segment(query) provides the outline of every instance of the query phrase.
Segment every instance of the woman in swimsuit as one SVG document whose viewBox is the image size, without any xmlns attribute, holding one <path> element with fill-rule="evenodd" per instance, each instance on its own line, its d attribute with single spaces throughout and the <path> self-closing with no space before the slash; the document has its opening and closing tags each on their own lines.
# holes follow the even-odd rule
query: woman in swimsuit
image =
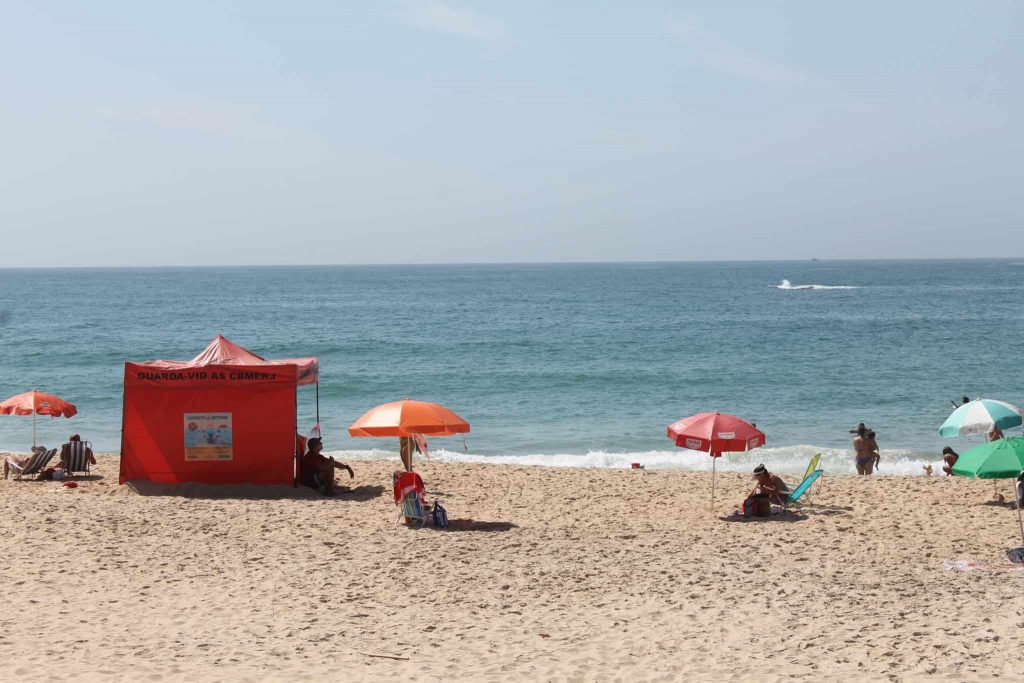
<svg viewBox="0 0 1024 683">
<path fill-rule="evenodd" d="M 858 475 L 872 475 L 875 456 L 872 440 L 868 437 L 868 431 L 864 424 L 860 423 L 856 431 L 853 440 L 853 447 L 855 451 L 855 462 Z"/>
</svg>

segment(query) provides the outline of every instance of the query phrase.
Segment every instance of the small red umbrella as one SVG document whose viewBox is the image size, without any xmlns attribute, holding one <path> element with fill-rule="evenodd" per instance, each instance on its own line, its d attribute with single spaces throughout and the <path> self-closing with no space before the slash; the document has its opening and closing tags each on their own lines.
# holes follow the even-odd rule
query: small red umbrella
<svg viewBox="0 0 1024 683">
<path fill-rule="evenodd" d="M 678 421 L 667 428 L 668 437 L 674 441 L 677 446 L 692 450 L 708 452 L 713 459 L 713 477 L 711 502 L 713 507 L 716 476 L 716 460 L 723 452 L 742 452 L 765 445 L 765 434 L 749 423 L 733 415 L 716 413 L 699 413 Z"/>
<path fill-rule="evenodd" d="M 33 447 L 36 440 L 35 415 L 43 415 L 71 417 L 78 412 L 74 405 L 58 397 L 38 391 L 34 390 L 8 398 L 0 403 L 0 414 L 33 415 Z"/>
</svg>

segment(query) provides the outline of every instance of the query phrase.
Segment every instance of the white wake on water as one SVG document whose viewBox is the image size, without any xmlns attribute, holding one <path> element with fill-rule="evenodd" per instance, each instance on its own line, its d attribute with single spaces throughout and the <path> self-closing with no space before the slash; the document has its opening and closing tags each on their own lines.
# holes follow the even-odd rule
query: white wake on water
<svg viewBox="0 0 1024 683">
<path fill-rule="evenodd" d="M 664 470 L 668 469 L 711 472 L 712 460 L 706 453 L 681 449 L 634 452 L 616 452 L 594 451 L 578 454 L 483 455 L 439 449 L 430 451 L 429 461 L 448 463 L 473 463 L 529 466 L 628 469 L 636 462 L 648 470 Z M 821 453 L 821 466 L 826 473 L 856 475 L 853 452 L 847 449 L 833 448 L 818 448 L 807 444 L 774 448 L 761 448 L 745 453 L 727 454 L 717 460 L 716 470 L 726 472 L 751 473 L 754 467 L 762 463 L 772 472 L 801 476 L 814 453 Z M 941 456 L 896 449 L 883 451 L 878 475 L 924 476 L 923 465 L 930 464 L 933 468 L 933 476 L 941 476 Z M 399 464 L 398 451 L 374 450 L 335 451 L 329 454 L 342 461 L 377 460 L 391 460 Z"/>
<path fill-rule="evenodd" d="M 813 284 L 793 285 L 788 279 L 783 279 L 780 284 L 773 286 L 777 289 L 784 290 L 843 290 L 856 289 L 859 287 L 846 285 L 831 285 Z"/>
</svg>

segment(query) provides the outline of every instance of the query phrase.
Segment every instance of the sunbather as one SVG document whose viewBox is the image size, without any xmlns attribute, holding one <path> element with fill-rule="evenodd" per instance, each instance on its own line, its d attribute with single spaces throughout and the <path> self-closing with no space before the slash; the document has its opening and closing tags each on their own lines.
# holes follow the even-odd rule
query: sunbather
<svg viewBox="0 0 1024 683">
<path fill-rule="evenodd" d="M 300 480 L 302 484 L 320 490 L 325 496 L 332 496 L 336 494 L 334 474 L 335 469 L 347 470 L 351 478 L 354 478 L 354 472 L 348 465 L 335 461 L 333 457 L 329 458 L 321 454 L 322 448 L 322 442 L 320 438 L 310 438 L 307 444 L 308 451 L 302 456 L 300 464 Z"/>
<path fill-rule="evenodd" d="M 31 450 L 31 454 L 22 456 L 13 454 L 6 457 L 3 466 L 3 479 L 8 479 L 12 463 L 20 470 L 26 466 L 32 456 L 39 452 L 46 452 L 45 446 L 34 446 Z"/>
</svg>

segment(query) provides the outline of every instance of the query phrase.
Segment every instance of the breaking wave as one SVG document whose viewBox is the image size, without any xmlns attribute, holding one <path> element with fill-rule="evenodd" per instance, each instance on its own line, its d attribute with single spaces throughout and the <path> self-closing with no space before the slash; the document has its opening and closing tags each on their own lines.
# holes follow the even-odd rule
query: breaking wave
<svg viewBox="0 0 1024 683">
<path fill-rule="evenodd" d="M 784 290 L 843 290 L 856 289 L 859 287 L 846 285 L 831 285 L 811 284 L 793 285 L 788 279 L 783 279 L 780 284 L 773 286 L 777 289 Z"/>
<path fill-rule="evenodd" d="M 590 451 L 583 454 L 484 455 L 439 449 L 431 451 L 428 460 L 432 462 L 498 464 L 525 466 L 630 469 L 633 463 L 641 464 L 646 470 L 663 470 L 712 471 L 712 461 L 708 454 L 684 449 L 623 452 Z M 716 467 L 717 471 L 750 473 L 757 464 L 763 463 L 770 471 L 792 475 L 802 475 L 812 455 L 821 453 L 821 466 L 827 474 L 856 474 L 852 450 L 837 448 L 817 448 L 808 444 L 774 448 L 762 448 L 745 453 L 727 454 L 717 460 Z M 883 451 L 878 474 L 882 475 L 921 476 L 925 474 L 924 466 L 931 464 L 934 476 L 941 476 L 941 455 L 895 449 Z M 397 451 L 376 449 L 337 451 L 330 454 L 343 461 L 376 460 L 393 460 L 397 465 L 399 460 Z"/>
</svg>

